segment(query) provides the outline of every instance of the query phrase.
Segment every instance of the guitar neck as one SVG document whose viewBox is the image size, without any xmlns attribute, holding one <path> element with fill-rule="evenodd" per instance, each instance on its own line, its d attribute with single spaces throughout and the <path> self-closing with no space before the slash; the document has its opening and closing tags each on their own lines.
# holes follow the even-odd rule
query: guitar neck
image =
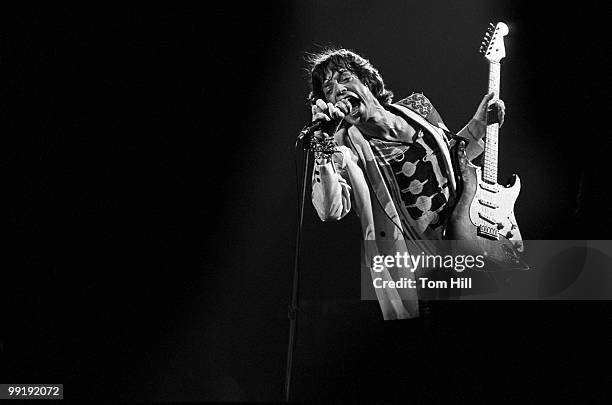
<svg viewBox="0 0 612 405">
<path fill-rule="evenodd" d="M 483 173 L 483 179 L 487 182 L 493 184 L 497 184 L 498 152 L 499 123 L 487 125 L 486 130 L 484 154 Z M 500 62 L 489 62 L 489 74 L 488 93 L 494 92 L 493 100 L 499 98 L 500 84 Z"/>
</svg>

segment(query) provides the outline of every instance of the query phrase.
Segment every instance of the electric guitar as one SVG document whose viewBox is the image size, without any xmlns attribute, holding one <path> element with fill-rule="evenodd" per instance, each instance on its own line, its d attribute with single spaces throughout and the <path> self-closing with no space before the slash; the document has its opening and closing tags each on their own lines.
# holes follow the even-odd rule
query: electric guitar
<svg viewBox="0 0 612 405">
<path fill-rule="evenodd" d="M 530 267 L 521 261 L 520 254 L 523 250 L 523 243 L 514 213 L 514 205 L 520 191 L 520 179 L 516 174 L 511 177 L 507 186 L 501 186 L 497 181 L 499 123 L 487 124 L 485 140 L 483 167 L 472 164 L 457 145 L 451 150 L 458 177 L 458 192 L 455 206 L 447 224 L 445 238 L 457 241 L 460 252 L 484 255 L 486 264 L 483 271 L 516 270 L 526 270 Z M 500 82 L 500 62 L 505 55 L 503 38 L 510 32 L 506 24 L 499 22 L 494 26 L 490 24 L 480 50 L 489 64 L 489 77 L 488 92 L 494 92 L 494 99 L 499 98 Z"/>
</svg>

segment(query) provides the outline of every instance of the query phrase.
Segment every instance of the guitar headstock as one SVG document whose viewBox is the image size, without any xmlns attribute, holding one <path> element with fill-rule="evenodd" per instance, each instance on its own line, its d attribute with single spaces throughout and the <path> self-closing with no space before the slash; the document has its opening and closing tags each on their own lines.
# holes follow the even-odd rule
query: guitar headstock
<svg viewBox="0 0 612 405">
<path fill-rule="evenodd" d="M 489 62 L 496 62 L 498 63 L 506 56 L 505 51 L 503 37 L 507 35 L 509 32 L 508 26 L 502 22 L 498 22 L 496 25 L 490 24 L 485 35 L 479 51 L 480 51 Z"/>
</svg>

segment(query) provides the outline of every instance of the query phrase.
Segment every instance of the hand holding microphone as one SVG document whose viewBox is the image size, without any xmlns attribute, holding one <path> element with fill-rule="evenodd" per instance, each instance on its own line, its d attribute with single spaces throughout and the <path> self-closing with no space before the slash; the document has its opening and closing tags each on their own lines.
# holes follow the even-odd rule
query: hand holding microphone
<svg viewBox="0 0 612 405">
<path fill-rule="evenodd" d="M 345 99 L 338 101 L 335 105 L 329 102 L 326 102 L 319 98 L 312 107 L 312 120 L 313 122 L 321 120 L 328 122 L 332 120 L 342 120 L 350 111 L 352 107 L 349 101 Z"/>
<path fill-rule="evenodd" d="M 302 136 L 311 131 L 315 131 L 315 136 L 320 137 L 324 132 L 328 136 L 333 136 L 339 129 L 344 120 L 345 116 L 351 111 L 352 105 L 348 100 L 344 99 L 339 101 L 335 104 L 319 99 L 312 106 L 312 123 L 303 130 L 301 134 Z"/>
</svg>

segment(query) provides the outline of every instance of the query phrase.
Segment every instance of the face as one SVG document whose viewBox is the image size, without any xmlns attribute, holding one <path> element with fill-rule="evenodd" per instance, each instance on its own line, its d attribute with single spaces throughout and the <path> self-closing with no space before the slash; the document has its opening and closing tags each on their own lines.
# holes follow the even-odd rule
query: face
<svg viewBox="0 0 612 405">
<path fill-rule="evenodd" d="M 341 100 L 348 100 L 351 104 L 352 108 L 346 120 L 353 123 L 360 120 L 364 120 L 368 118 L 368 112 L 373 110 L 381 105 L 366 85 L 362 83 L 356 75 L 347 70 L 339 69 L 338 71 L 326 71 L 326 78 L 323 83 L 322 88 L 327 101 L 334 104 Z"/>
</svg>

